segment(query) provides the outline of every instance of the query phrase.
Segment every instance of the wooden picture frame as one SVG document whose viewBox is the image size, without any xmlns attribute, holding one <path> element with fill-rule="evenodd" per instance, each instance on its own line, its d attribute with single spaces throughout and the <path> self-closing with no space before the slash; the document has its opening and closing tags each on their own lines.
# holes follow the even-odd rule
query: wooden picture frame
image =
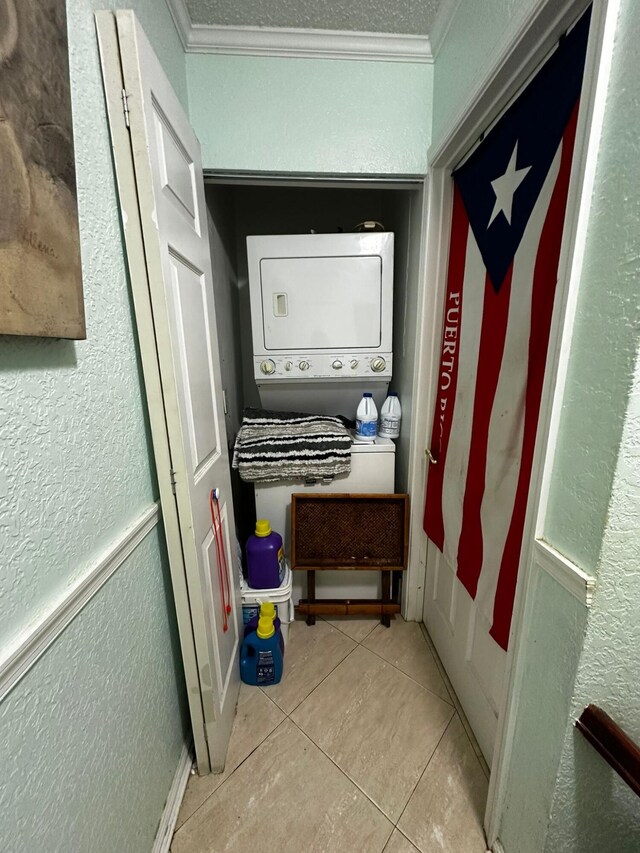
<svg viewBox="0 0 640 853">
<path fill-rule="evenodd" d="M 39 336 L 81 339 L 86 338 L 75 171 L 65 0 L 0 0 L 0 20 L 4 24 L 0 33 L 0 334 Z"/>
</svg>

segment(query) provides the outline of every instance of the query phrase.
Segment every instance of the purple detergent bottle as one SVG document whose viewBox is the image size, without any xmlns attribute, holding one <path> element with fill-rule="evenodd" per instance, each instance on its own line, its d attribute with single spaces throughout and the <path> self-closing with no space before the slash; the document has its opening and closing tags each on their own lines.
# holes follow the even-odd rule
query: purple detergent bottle
<svg viewBox="0 0 640 853">
<path fill-rule="evenodd" d="M 254 589 L 273 589 L 279 587 L 284 576 L 285 567 L 282 537 L 272 529 L 269 521 L 265 519 L 260 519 L 256 521 L 255 535 L 250 536 L 247 542 L 246 551 L 249 586 Z"/>
<path fill-rule="evenodd" d="M 261 604 L 259 612 L 257 615 L 251 618 L 244 628 L 244 639 L 252 632 L 257 630 L 259 619 L 265 617 L 272 620 L 279 642 L 279 646 L 283 656 L 285 650 L 284 639 L 281 630 L 281 621 L 277 614 L 277 610 L 274 604 L 270 601 L 266 601 Z"/>
</svg>

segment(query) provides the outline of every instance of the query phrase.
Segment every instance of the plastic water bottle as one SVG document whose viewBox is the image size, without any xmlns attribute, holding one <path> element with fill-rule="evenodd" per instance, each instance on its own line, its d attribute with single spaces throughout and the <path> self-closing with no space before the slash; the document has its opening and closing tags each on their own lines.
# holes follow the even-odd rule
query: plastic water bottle
<svg viewBox="0 0 640 853">
<path fill-rule="evenodd" d="M 391 439 L 399 438 L 402 413 L 400 402 L 396 392 L 390 391 L 381 409 L 379 433 L 380 437 Z"/>
<path fill-rule="evenodd" d="M 378 415 L 376 406 L 371 393 L 365 392 L 358 406 L 356 414 L 356 440 L 360 442 L 373 443 L 377 435 L 377 425 Z"/>
<path fill-rule="evenodd" d="M 242 644 L 240 655 L 240 670 L 242 682 L 252 685 L 267 685 L 280 683 L 283 672 L 283 657 L 273 620 L 267 616 L 259 618 L 257 629 L 246 637 Z"/>
<path fill-rule="evenodd" d="M 254 589 L 274 589 L 280 586 L 285 573 L 285 564 L 282 537 L 277 532 L 272 531 L 270 523 L 267 519 L 259 519 L 256 523 L 255 534 L 247 539 L 246 551 L 249 586 Z"/>
</svg>

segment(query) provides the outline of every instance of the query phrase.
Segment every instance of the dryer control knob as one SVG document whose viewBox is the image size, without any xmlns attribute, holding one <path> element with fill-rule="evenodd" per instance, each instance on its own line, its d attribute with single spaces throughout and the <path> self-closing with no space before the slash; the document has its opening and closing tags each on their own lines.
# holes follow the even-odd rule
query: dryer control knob
<svg viewBox="0 0 640 853">
<path fill-rule="evenodd" d="M 371 364 L 371 368 L 374 372 L 378 373 L 383 371 L 386 367 L 386 362 L 383 358 L 379 357 L 372 360 Z"/>
<path fill-rule="evenodd" d="M 354 358 L 355 359 L 351 359 L 350 364 L 351 369 L 354 370 L 358 367 L 359 363 L 359 360 Z"/>
<path fill-rule="evenodd" d="M 342 369 L 343 365 L 342 361 L 341 361 L 337 359 L 332 362 L 332 367 L 334 370 L 338 370 Z"/>
<path fill-rule="evenodd" d="M 305 371 L 309 369 L 309 362 L 305 360 L 304 360 L 300 362 L 298 366 L 300 370 Z"/>
<path fill-rule="evenodd" d="M 291 371 L 293 367 L 293 362 L 289 361 L 286 361 L 284 367 L 286 371 Z"/>
<path fill-rule="evenodd" d="M 260 365 L 261 372 L 266 375 L 272 375 L 275 371 L 275 364 L 272 359 L 267 359 L 262 361 Z"/>
</svg>

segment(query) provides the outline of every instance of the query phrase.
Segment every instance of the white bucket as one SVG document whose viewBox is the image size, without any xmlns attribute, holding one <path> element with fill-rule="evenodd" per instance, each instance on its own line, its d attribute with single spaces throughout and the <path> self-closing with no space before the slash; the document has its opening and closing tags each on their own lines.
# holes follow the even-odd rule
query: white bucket
<svg viewBox="0 0 640 853">
<path fill-rule="evenodd" d="M 294 618 L 294 609 L 292 599 L 292 573 L 288 563 L 285 567 L 285 573 L 283 581 L 280 587 L 272 589 L 254 589 L 248 586 L 245 580 L 241 580 L 241 592 L 243 620 L 245 626 L 254 616 L 258 615 L 261 604 L 266 601 L 272 602 L 275 606 L 277 614 L 281 622 L 281 630 L 285 646 L 288 639 L 289 624 Z"/>
</svg>

